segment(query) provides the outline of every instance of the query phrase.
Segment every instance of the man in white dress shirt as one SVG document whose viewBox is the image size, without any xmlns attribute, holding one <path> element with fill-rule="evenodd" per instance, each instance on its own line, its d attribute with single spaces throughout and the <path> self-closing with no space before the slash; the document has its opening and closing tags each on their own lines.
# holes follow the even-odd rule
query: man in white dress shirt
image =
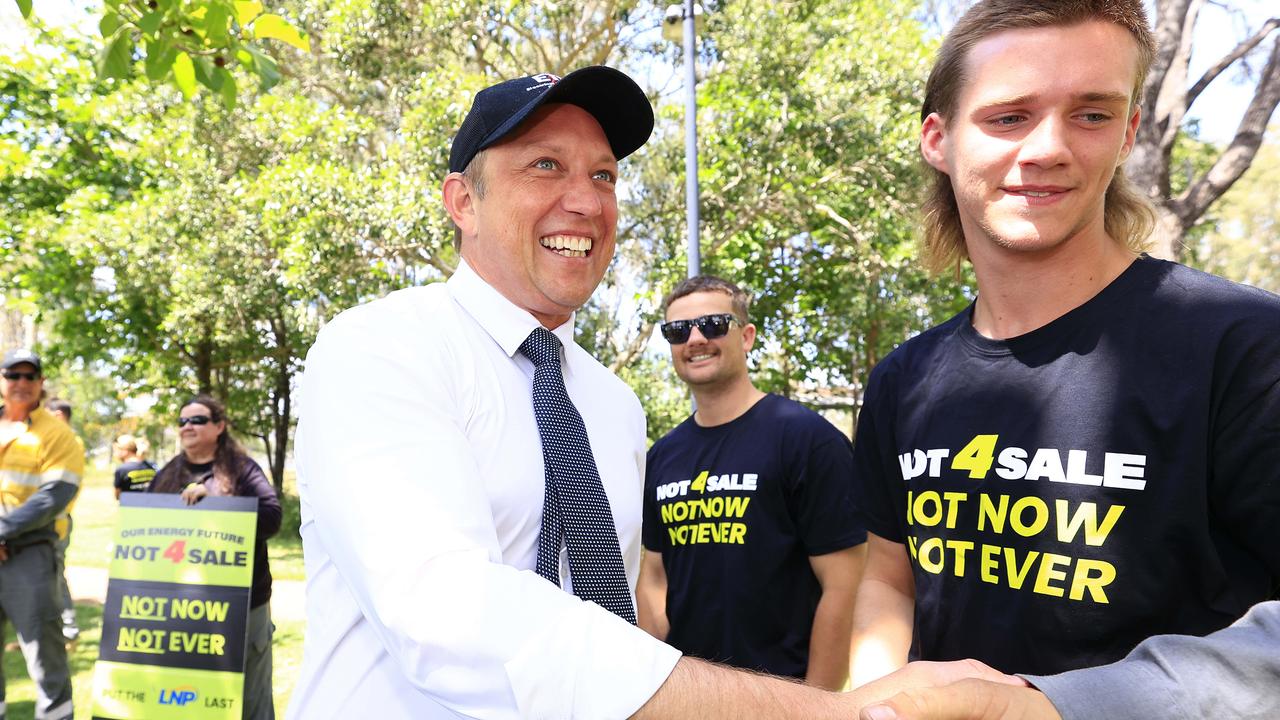
<svg viewBox="0 0 1280 720">
<path fill-rule="evenodd" d="M 573 315 L 598 285 L 615 250 L 617 162 L 646 142 L 653 125 L 650 103 L 636 84 L 617 70 L 592 66 L 560 78 L 542 73 L 482 90 L 454 141 L 441 197 L 459 233 L 462 262 L 449 282 L 408 289 L 343 313 L 324 329 L 308 355 L 297 447 L 306 567 L 308 622 L 303 671 L 289 711 L 289 718 L 513 718 L 732 717 L 852 717 L 857 709 L 850 698 L 685 657 L 613 613 L 570 593 L 575 581 L 561 547 L 558 586 L 535 572 L 544 502 L 544 463 L 531 395 L 534 366 L 519 350 L 532 331 L 545 327 L 563 344 L 562 371 L 568 395 L 582 417 L 613 519 L 631 606 L 638 572 L 645 429 L 644 412 L 630 389 L 573 342 Z"/>
</svg>

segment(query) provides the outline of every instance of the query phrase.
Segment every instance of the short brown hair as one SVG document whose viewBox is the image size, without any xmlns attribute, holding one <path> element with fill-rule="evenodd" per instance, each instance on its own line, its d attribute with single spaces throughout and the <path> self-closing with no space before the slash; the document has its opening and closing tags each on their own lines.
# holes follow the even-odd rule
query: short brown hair
<svg viewBox="0 0 1280 720">
<path fill-rule="evenodd" d="M 461 173 L 471 184 L 475 195 L 479 199 L 483 199 L 486 192 L 484 173 L 484 166 L 487 149 L 482 149 L 475 155 Z M 453 247 L 455 251 L 461 251 L 461 229 L 454 223 Z"/>
<path fill-rule="evenodd" d="M 945 124 L 957 108 L 958 99 L 964 87 L 967 55 L 975 45 L 994 34 L 1009 30 L 1074 25 L 1094 20 L 1113 23 L 1129 31 L 1138 46 L 1139 58 L 1130 107 L 1137 107 L 1156 47 L 1141 0 L 1040 0 L 1033 4 L 1022 0 L 984 0 L 968 10 L 943 41 L 928 79 L 920 117 L 922 122 L 936 112 Z M 955 269 L 968 255 L 952 184 L 948 175 L 926 164 L 925 171 L 930 181 L 922 207 L 924 227 L 922 258 L 927 269 L 934 273 Z M 1142 251 L 1154 226 L 1155 215 L 1150 201 L 1129 183 L 1121 168 L 1117 168 L 1104 199 L 1104 220 L 1106 232 L 1135 251 Z"/>
<path fill-rule="evenodd" d="M 664 299 L 662 306 L 664 313 L 672 302 L 682 297 L 701 292 L 717 292 L 730 296 L 733 314 L 738 321 L 744 325 L 749 322 L 748 313 L 751 300 L 751 296 L 734 283 L 719 277 L 710 275 L 697 275 L 681 282 Z"/>
</svg>

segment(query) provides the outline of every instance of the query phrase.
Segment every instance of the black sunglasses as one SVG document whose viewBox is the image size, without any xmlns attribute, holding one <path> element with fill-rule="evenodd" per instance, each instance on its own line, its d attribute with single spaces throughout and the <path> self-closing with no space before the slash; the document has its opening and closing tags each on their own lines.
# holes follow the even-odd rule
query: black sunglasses
<svg viewBox="0 0 1280 720">
<path fill-rule="evenodd" d="M 8 380 L 13 381 L 23 379 L 33 382 L 41 377 L 38 372 L 4 372 L 3 377 Z"/>
<path fill-rule="evenodd" d="M 211 422 L 211 418 L 206 415 L 195 415 L 197 416 L 184 417 L 186 418 L 180 417 L 177 422 L 179 428 L 184 427 L 189 424 L 200 426 L 202 426 Z"/>
<path fill-rule="evenodd" d="M 682 344 L 688 341 L 692 328 L 696 326 L 703 337 L 709 340 L 721 337 L 727 334 L 730 327 L 737 319 L 729 313 L 705 315 L 691 320 L 677 320 L 665 322 L 661 325 L 661 332 L 664 338 L 672 345 Z"/>
</svg>

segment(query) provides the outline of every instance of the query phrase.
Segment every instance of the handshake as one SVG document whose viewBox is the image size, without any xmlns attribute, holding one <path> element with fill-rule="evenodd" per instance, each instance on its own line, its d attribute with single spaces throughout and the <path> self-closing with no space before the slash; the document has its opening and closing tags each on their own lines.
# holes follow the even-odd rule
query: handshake
<svg viewBox="0 0 1280 720">
<path fill-rule="evenodd" d="M 976 660 L 964 660 L 952 662 L 913 662 L 891 674 L 853 690 L 850 694 L 860 708 L 859 720 L 1060 720 L 1060 715 L 1046 696 L 1019 677 L 1006 675 Z"/>
</svg>

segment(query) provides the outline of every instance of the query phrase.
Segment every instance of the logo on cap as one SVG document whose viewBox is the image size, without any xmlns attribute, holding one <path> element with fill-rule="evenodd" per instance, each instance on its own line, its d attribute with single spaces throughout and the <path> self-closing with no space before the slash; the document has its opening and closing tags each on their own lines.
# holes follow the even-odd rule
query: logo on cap
<svg viewBox="0 0 1280 720">
<path fill-rule="evenodd" d="M 542 73 L 529 77 L 536 83 L 524 89 L 527 91 L 545 88 L 552 86 L 559 82 L 561 78 L 556 75 L 548 73 Z"/>
</svg>

